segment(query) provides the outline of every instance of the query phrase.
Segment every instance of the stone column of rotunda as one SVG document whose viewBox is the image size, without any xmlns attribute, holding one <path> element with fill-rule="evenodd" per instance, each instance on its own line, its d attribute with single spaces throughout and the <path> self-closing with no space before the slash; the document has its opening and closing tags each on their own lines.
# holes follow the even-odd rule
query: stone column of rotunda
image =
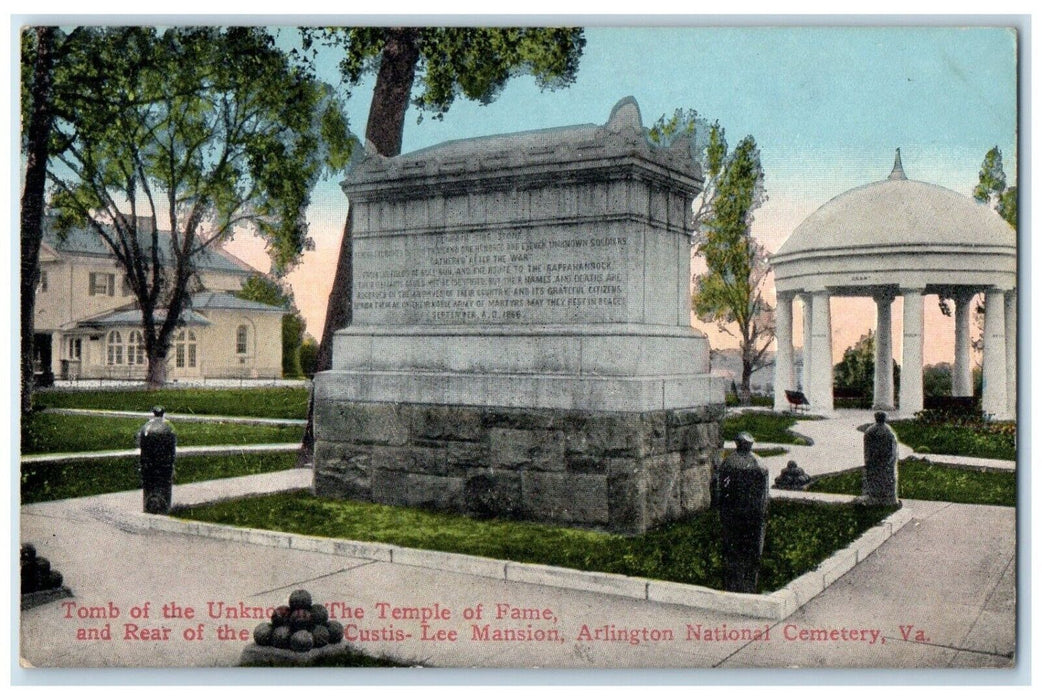
<svg viewBox="0 0 1042 700">
<path fill-rule="evenodd" d="M 923 289 L 902 289 L 903 307 L 902 361 L 900 392 L 900 415 L 911 416 L 923 409 L 923 339 L 924 321 Z"/>
<path fill-rule="evenodd" d="M 778 293 L 776 309 L 776 339 L 777 347 L 775 360 L 774 395 L 774 410 L 779 411 L 785 411 L 789 407 L 785 391 L 794 389 L 793 346 L 792 342 L 793 320 L 792 316 L 794 293 Z"/>
<path fill-rule="evenodd" d="M 1007 403 L 1007 417 L 1013 419 L 1017 414 L 1017 336 L 1017 293 L 1015 289 L 1005 293 L 1005 328 Z"/>
<path fill-rule="evenodd" d="M 1008 401 L 1007 372 L 1007 344 L 1006 293 L 1003 289 L 989 288 L 985 293 L 985 314 L 982 399 L 981 406 L 984 413 L 989 414 L 995 419 L 1005 419 L 1010 417 Z"/>
<path fill-rule="evenodd" d="M 877 307 L 877 319 L 875 339 L 875 358 L 873 409 L 889 411 L 894 409 L 893 363 L 892 343 L 891 308 L 895 295 L 889 290 L 875 292 L 873 297 Z"/>
<path fill-rule="evenodd" d="M 827 290 L 814 290 L 812 303 L 811 362 L 811 381 L 808 394 L 811 410 L 816 413 L 827 414 L 833 412 L 833 370 L 830 295 Z"/>
<path fill-rule="evenodd" d="M 962 288 L 954 294 L 955 310 L 955 348 L 952 378 L 952 397 L 958 397 L 973 396 L 970 321 L 972 302 L 975 290 L 971 288 Z"/>
<path fill-rule="evenodd" d="M 802 369 L 801 386 L 803 393 L 808 394 L 811 383 L 812 314 L 812 295 L 808 293 L 802 293 L 801 296 L 803 312 L 803 324 Z"/>
</svg>

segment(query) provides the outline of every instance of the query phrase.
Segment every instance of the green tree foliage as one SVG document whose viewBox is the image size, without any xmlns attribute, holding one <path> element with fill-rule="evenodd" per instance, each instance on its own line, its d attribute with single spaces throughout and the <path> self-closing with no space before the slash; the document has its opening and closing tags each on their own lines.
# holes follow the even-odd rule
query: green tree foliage
<svg viewBox="0 0 1042 700">
<path fill-rule="evenodd" d="M 265 276 L 252 276 L 246 280 L 237 295 L 241 298 L 287 309 L 287 313 L 282 316 L 282 365 L 284 377 L 303 377 L 300 361 L 300 349 L 306 329 L 306 322 L 299 312 L 292 291 L 277 281 Z"/>
<path fill-rule="evenodd" d="M 1007 179 L 1003 167 L 1002 155 L 1000 149 L 996 146 L 989 150 L 985 156 L 979 174 L 979 181 L 973 191 L 973 196 L 977 201 L 993 207 L 1012 228 L 1017 229 L 1017 185 L 1007 186 Z"/>
<path fill-rule="evenodd" d="M 305 335 L 301 345 L 299 354 L 301 369 L 305 377 L 312 379 L 317 370 L 317 361 L 319 344 L 311 335 Z"/>
<path fill-rule="evenodd" d="M 750 232 L 754 212 L 766 199 L 763 184 L 764 176 L 755 139 L 747 135 L 729 155 L 723 131 L 717 127 L 710 130 L 711 137 L 706 149 L 707 179 L 714 179 L 712 197 L 695 234 L 696 251 L 704 257 L 708 271 L 696 277 L 693 306 L 699 318 L 706 322 L 715 322 L 721 330 L 737 338 L 743 361 L 741 389 L 748 394 L 752 373 L 767 364 L 765 356 L 775 332 L 774 309 L 763 296 L 769 266 L 766 251 Z M 714 176 L 714 164 L 718 169 Z"/>
<path fill-rule="evenodd" d="M 874 391 L 875 353 L 875 331 L 869 330 L 866 334 L 862 335 L 854 345 L 846 349 L 842 359 L 834 368 L 834 389 L 837 395 L 872 399 Z M 893 366 L 893 385 L 896 391 L 900 385 L 900 371 L 896 361 L 892 360 Z"/>
<path fill-rule="evenodd" d="M 923 386 L 924 396 L 933 397 L 952 396 L 952 365 L 949 363 L 937 363 L 939 364 L 925 366 L 923 372 Z"/>
<path fill-rule="evenodd" d="M 717 120 L 711 123 L 699 115 L 697 111 L 677 109 L 672 116 L 661 116 L 648 130 L 648 138 L 655 145 L 668 147 L 679 138 L 688 138 L 691 142 L 692 156 L 699 165 L 703 179 L 703 188 L 693 203 L 693 219 L 694 243 L 701 243 L 707 221 L 711 217 L 720 179 L 727 161 L 728 150 L 724 130 Z"/>
<path fill-rule="evenodd" d="M 551 89 L 567 86 L 574 81 L 585 40 L 582 30 L 577 28 L 509 27 L 340 27 L 302 30 L 304 52 L 309 54 L 317 44 L 335 47 L 343 52 L 340 69 L 347 82 L 356 87 L 369 73 L 377 76 L 365 137 L 384 157 L 400 154 L 405 114 L 410 103 L 423 112 L 441 119 L 457 98 L 461 96 L 485 104 L 493 102 L 510 78 L 524 74 L 532 75 L 541 87 Z"/>
<path fill-rule="evenodd" d="M 330 91 L 276 47 L 271 36 L 260 28 L 195 28 L 99 27 L 79 29 L 80 38 L 55 74 L 55 82 L 69 87 L 54 104 L 56 117 L 52 131 L 52 163 L 48 173 L 60 226 L 87 225 L 102 238 L 123 270 L 141 313 L 148 363 L 148 385 L 163 385 L 170 340 L 188 303 L 198 253 L 227 239 L 239 228 L 251 228 L 265 239 L 277 274 L 294 263 L 308 242 L 305 212 L 313 185 L 326 168 L 342 168 L 352 149 L 342 108 Z"/>
</svg>

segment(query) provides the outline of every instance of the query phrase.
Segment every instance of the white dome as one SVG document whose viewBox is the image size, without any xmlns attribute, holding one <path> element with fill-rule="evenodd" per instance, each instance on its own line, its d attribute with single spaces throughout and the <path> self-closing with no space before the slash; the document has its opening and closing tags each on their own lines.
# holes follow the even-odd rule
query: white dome
<svg viewBox="0 0 1042 700">
<path fill-rule="evenodd" d="M 895 179 L 878 182 L 850 190 L 830 200 L 801 223 L 778 252 L 779 256 L 803 252 L 883 246 L 923 245 L 976 246 L 985 243 L 1016 248 L 1016 232 L 990 208 L 954 191 L 925 182 Z"/>
<path fill-rule="evenodd" d="M 989 207 L 957 192 L 929 183 L 905 179 L 899 156 L 889 179 L 852 189 L 830 200 L 802 222 L 772 258 L 778 292 L 828 288 L 834 293 L 857 295 L 872 287 L 917 288 L 938 291 L 954 286 L 1015 288 L 1016 284 L 1016 231 Z"/>
</svg>

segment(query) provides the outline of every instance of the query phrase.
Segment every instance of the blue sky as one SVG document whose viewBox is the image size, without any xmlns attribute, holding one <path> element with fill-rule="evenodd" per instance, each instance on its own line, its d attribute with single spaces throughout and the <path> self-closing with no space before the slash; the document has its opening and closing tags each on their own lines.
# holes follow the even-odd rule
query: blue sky
<svg viewBox="0 0 1042 700">
<path fill-rule="evenodd" d="M 1016 34 L 1005 28 L 863 26 L 675 27 L 588 27 L 586 47 L 574 85 L 558 91 L 540 91 L 531 78 L 521 77 L 510 82 L 496 101 L 486 106 L 459 99 L 441 121 L 426 116 L 419 124 L 415 108 L 407 114 L 403 150 L 414 150 L 452 139 L 588 122 L 603 123 L 616 101 L 630 94 L 637 99 L 646 125 L 678 107 L 695 109 L 724 126 L 731 145 L 749 133 L 757 139 L 766 176 L 767 203 L 758 211 L 753 231 L 774 251 L 798 223 L 827 200 L 850 188 L 887 177 L 898 146 L 909 178 L 934 182 L 968 195 L 975 183 L 986 150 L 999 145 L 1010 180 L 1015 180 L 1017 124 Z M 318 249 L 307 257 L 300 270 L 290 277 L 312 332 L 317 334 L 332 273 L 331 265 L 342 229 L 346 202 L 334 177 L 317 189 L 310 218 Z M 348 105 L 352 130 L 363 132 L 373 84 L 357 86 Z M 330 56 L 326 78 L 336 79 L 335 56 Z"/>
</svg>

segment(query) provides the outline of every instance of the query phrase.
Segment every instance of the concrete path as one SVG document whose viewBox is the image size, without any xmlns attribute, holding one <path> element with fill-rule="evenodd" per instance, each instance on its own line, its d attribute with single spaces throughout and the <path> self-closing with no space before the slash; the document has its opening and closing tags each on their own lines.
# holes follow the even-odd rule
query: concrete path
<svg viewBox="0 0 1042 700">
<path fill-rule="evenodd" d="M 787 450 L 786 454 L 759 458 L 762 465 L 770 471 L 772 480 L 783 470 L 789 460 L 793 460 L 811 476 L 857 468 L 862 465 L 863 435 L 857 428 L 874 422 L 874 412 L 869 410 L 839 409 L 830 418 L 814 420 L 799 420 L 791 431 L 809 438 L 814 444 L 805 446 L 776 443 L 756 442 L 754 449 L 777 447 Z M 917 457 L 938 463 L 1006 470 L 1016 470 L 1016 461 L 987 459 L 947 455 L 915 453 L 911 447 L 898 442 L 899 458 Z"/>
<path fill-rule="evenodd" d="M 598 594 L 433 570 L 396 563 L 215 540 L 198 536 L 140 531 L 126 515 L 140 508 L 140 491 L 23 506 L 21 541 L 30 542 L 62 572 L 75 595 L 22 613 L 21 656 L 32 666 L 234 666 L 257 619 L 245 616 L 285 602 L 290 591 L 303 587 L 329 606 L 367 650 L 438 666 L 575 668 L 850 667 L 936 668 L 1011 666 L 1015 646 L 1015 509 L 907 501 L 913 520 L 855 568 L 786 620 L 775 622 Z M 309 470 L 291 471 L 176 487 L 175 501 L 184 503 L 305 486 L 311 482 Z M 112 639 L 76 640 L 78 630 L 85 636 L 107 632 Z M 527 641 L 496 641 L 509 630 Z M 431 616 L 425 627 L 414 617 Z"/>
</svg>

